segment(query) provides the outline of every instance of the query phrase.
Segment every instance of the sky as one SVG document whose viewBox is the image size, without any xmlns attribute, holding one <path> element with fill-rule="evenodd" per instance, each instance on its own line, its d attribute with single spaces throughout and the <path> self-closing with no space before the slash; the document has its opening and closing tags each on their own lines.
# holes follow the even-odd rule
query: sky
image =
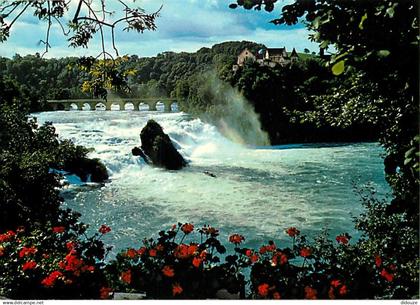
<svg viewBox="0 0 420 305">
<path fill-rule="evenodd" d="M 155 12 L 162 6 L 159 17 L 156 21 L 157 30 L 141 34 L 134 32 L 123 32 L 122 27 L 116 30 L 116 41 L 120 55 L 154 56 L 165 51 L 184 52 L 194 52 L 203 47 L 210 47 L 215 44 L 226 41 L 237 41 L 246 40 L 264 44 L 268 47 L 285 47 L 288 51 L 294 47 L 301 53 L 306 47 L 311 51 L 318 51 L 318 46 L 308 40 L 308 32 L 302 23 L 292 26 L 277 26 L 268 22 L 278 17 L 282 5 L 287 4 L 291 0 L 279 0 L 274 12 L 247 10 L 240 8 L 234 10 L 227 7 L 235 0 L 137 0 L 130 6 L 140 6 L 150 13 Z M 46 23 L 40 21 L 29 13 L 24 13 L 13 26 L 10 37 L 5 43 L 0 43 L 0 56 L 11 57 L 17 53 L 21 55 L 43 53 L 45 47 L 39 44 L 40 39 L 44 39 L 46 31 Z M 97 37 L 90 42 L 88 49 L 68 47 L 67 37 L 63 36 L 62 30 L 58 24 L 54 24 L 51 30 L 50 39 L 51 48 L 44 57 L 85 56 L 94 56 L 100 54 L 100 42 Z M 115 19 L 121 11 L 121 6 L 117 0 L 106 0 L 109 9 L 116 12 Z M 73 16 L 78 0 L 71 0 L 70 9 L 63 19 L 66 23 Z M 106 41 L 107 48 L 113 50 L 108 37 Z M 96 5 L 99 1 L 93 0 Z M 134 0 L 126 0 L 127 3 Z"/>
</svg>

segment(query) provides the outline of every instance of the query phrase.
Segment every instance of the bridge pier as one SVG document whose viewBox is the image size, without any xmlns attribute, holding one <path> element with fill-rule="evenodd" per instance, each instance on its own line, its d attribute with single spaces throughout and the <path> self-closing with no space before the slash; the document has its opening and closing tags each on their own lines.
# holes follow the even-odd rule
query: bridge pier
<svg viewBox="0 0 420 305">
<path fill-rule="evenodd" d="M 154 101 L 156 102 L 148 102 L 149 107 L 149 111 L 157 111 L 156 104 L 157 106 L 158 101 Z"/>
</svg>

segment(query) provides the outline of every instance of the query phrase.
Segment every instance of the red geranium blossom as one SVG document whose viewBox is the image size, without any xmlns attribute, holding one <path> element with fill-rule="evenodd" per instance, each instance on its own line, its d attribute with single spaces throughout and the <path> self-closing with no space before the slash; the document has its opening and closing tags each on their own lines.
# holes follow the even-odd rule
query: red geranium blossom
<svg viewBox="0 0 420 305">
<path fill-rule="evenodd" d="M 112 289 L 107 287 L 102 287 L 100 290 L 100 298 L 103 299 L 108 299 L 110 298 L 110 294 L 112 291 Z"/>
<path fill-rule="evenodd" d="M 389 273 L 384 267 L 380 273 L 380 275 L 384 278 L 389 282 L 392 282 L 394 278 L 394 274 L 390 273 Z"/>
<path fill-rule="evenodd" d="M 179 283 L 176 283 L 172 285 L 172 292 L 173 296 L 175 296 L 182 293 L 183 292 L 183 288 L 181 287 Z"/>
<path fill-rule="evenodd" d="M 190 234 L 194 229 L 194 225 L 190 223 L 186 223 L 181 226 L 181 231 L 182 231 L 186 234 Z"/>
<path fill-rule="evenodd" d="M 273 299 L 281 299 L 281 296 L 279 292 L 274 292 L 273 295 Z"/>
<path fill-rule="evenodd" d="M 342 297 L 343 296 L 347 294 L 348 292 L 347 287 L 348 286 L 344 285 L 340 288 L 339 293 Z"/>
<path fill-rule="evenodd" d="M 186 259 L 190 257 L 195 254 L 198 250 L 198 246 L 195 244 L 185 245 L 187 244 L 181 244 L 177 246 L 174 251 L 174 256 L 179 259 Z"/>
<path fill-rule="evenodd" d="M 300 232 L 297 228 L 293 227 L 291 227 L 287 229 L 286 232 L 290 237 L 294 237 L 300 234 Z"/>
<path fill-rule="evenodd" d="M 12 238 L 16 236 L 16 233 L 13 231 L 10 230 L 3 234 L 0 234 L 0 243 L 7 242 L 11 240 Z"/>
<path fill-rule="evenodd" d="M 25 256 L 30 256 L 28 255 L 35 254 L 37 251 L 38 250 L 34 247 L 24 247 L 20 250 L 19 255 L 20 259 L 21 258 Z"/>
<path fill-rule="evenodd" d="M 105 234 L 110 232 L 111 230 L 112 229 L 104 224 L 102 225 L 101 226 L 98 231 L 102 234 Z"/>
<path fill-rule="evenodd" d="M 309 248 L 305 247 L 301 249 L 300 252 L 300 256 L 304 257 L 305 258 L 311 255 L 312 254 L 312 250 Z"/>
<path fill-rule="evenodd" d="M 54 271 L 45 278 L 40 283 L 46 287 L 52 287 L 55 283 L 57 279 L 63 275 L 60 271 Z"/>
<path fill-rule="evenodd" d="M 262 283 L 264 284 L 260 284 L 257 289 L 258 289 L 258 294 L 262 297 L 266 297 L 268 295 L 269 289 L 269 285 L 266 283 Z"/>
<path fill-rule="evenodd" d="M 169 277 L 173 277 L 175 274 L 174 269 L 169 266 L 164 266 L 163 270 L 162 268 L 162 272 L 165 276 Z"/>
<path fill-rule="evenodd" d="M 146 251 L 147 250 L 146 247 L 142 247 L 137 250 L 138 255 L 142 256 Z"/>
<path fill-rule="evenodd" d="M 138 252 L 136 250 L 132 249 L 128 249 L 125 254 L 127 257 L 131 258 L 135 258 L 138 254 Z"/>
<path fill-rule="evenodd" d="M 67 250 L 71 251 L 72 250 L 75 248 L 76 244 L 74 241 L 69 241 L 71 242 L 67 242 L 66 245 Z"/>
<path fill-rule="evenodd" d="M 378 255 L 376 255 L 375 258 L 375 263 L 376 267 L 380 267 L 382 263 L 382 260 L 380 256 Z"/>
<path fill-rule="evenodd" d="M 65 231 L 65 227 L 63 226 L 57 226 L 52 228 L 53 233 L 63 233 Z"/>
<path fill-rule="evenodd" d="M 245 240 L 244 236 L 243 236 L 239 234 L 234 234 L 229 237 L 229 242 L 236 244 L 234 245 L 239 245 L 241 242 Z"/>
<path fill-rule="evenodd" d="M 24 271 L 34 269 L 37 265 L 38 264 L 34 261 L 27 261 L 29 262 L 25 262 L 22 266 L 22 270 Z"/>
<path fill-rule="evenodd" d="M 126 270 L 128 271 L 122 272 L 120 277 L 123 282 L 129 284 L 130 284 L 132 279 L 132 275 L 131 270 Z"/>
<path fill-rule="evenodd" d="M 339 287 L 341 285 L 341 281 L 339 280 L 332 280 L 331 282 L 331 286 L 335 288 Z"/>
<path fill-rule="evenodd" d="M 307 286 L 304 288 L 305 294 L 305 298 L 308 299 L 317 299 L 317 290 L 311 287 Z"/>
<path fill-rule="evenodd" d="M 274 252 L 276 249 L 277 248 L 275 244 L 273 243 L 272 243 L 268 245 L 263 245 L 259 250 L 260 254 L 265 254 L 267 252 Z"/>
<path fill-rule="evenodd" d="M 346 245 L 348 244 L 349 240 L 349 236 L 344 234 L 340 235 L 339 234 L 336 238 L 336 241 L 341 244 Z"/>
<path fill-rule="evenodd" d="M 192 263 L 194 267 L 199 268 L 200 264 L 201 266 L 202 260 L 202 259 L 198 257 L 194 257 Z"/>
<path fill-rule="evenodd" d="M 272 265 L 274 266 L 286 264 L 288 262 L 288 258 L 287 255 L 279 251 L 275 253 L 272 258 Z"/>
<path fill-rule="evenodd" d="M 155 257 L 157 254 L 157 253 L 156 249 L 151 249 L 149 250 L 149 254 L 151 257 Z"/>
</svg>

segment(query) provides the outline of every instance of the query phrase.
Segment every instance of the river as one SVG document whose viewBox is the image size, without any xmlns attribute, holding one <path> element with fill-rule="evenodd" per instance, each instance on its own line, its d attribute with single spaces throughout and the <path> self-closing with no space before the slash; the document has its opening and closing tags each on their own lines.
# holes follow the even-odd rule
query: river
<svg viewBox="0 0 420 305">
<path fill-rule="evenodd" d="M 102 224 L 112 226 L 112 232 L 105 237 L 105 242 L 114 246 L 114 251 L 131 246 L 139 247 L 143 238 L 152 236 L 178 222 L 191 222 L 197 225 L 210 224 L 221 230 L 221 239 L 225 241 L 230 233 L 240 233 L 246 237 L 245 245 L 255 247 L 270 239 L 286 243 L 285 228 L 295 226 L 312 237 L 320 233 L 323 228 L 328 228 L 333 236 L 344 231 L 357 236 L 351 218 L 360 214 L 363 209 L 354 187 L 373 186 L 377 191 L 380 198 L 390 193 L 383 174 L 382 148 L 376 143 L 355 143 L 336 145 L 296 145 L 272 147 L 248 147 L 231 142 L 221 135 L 216 128 L 184 113 L 169 113 L 122 111 L 58 111 L 38 113 L 36 117 L 40 123 L 48 121 L 53 123 L 60 137 L 72 139 L 75 143 L 96 149 L 89 155 L 101 159 L 110 171 L 110 181 L 103 186 L 75 183 L 63 190 L 64 205 L 82 213 L 82 219 L 94 230 Z M 139 132 L 151 117 L 160 123 L 189 163 L 188 167 L 179 171 L 168 171 L 147 165 L 137 157 L 131 156 L 131 148 L 140 145 Z M 215 178 L 204 174 L 205 170 L 215 174 Z"/>
</svg>

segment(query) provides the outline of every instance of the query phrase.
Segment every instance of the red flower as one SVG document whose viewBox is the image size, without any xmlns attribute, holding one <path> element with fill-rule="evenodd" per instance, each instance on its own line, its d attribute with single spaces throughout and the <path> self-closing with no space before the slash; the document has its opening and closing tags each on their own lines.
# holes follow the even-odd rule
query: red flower
<svg viewBox="0 0 420 305">
<path fill-rule="evenodd" d="M 71 251 L 72 250 L 74 249 L 76 245 L 74 241 L 69 241 L 71 242 L 67 242 L 66 245 L 67 250 Z"/>
<path fill-rule="evenodd" d="M 199 268 L 199 267 L 201 264 L 202 263 L 202 259 L 198 257 L 194 257 L 192 261 L 193 266 L 197 268 Z"/>
<path fill-rule="evenodd" d="M 384 267 L 380 273 L 381 276 L 385 278 L 388 282 L 392 282 L 394 278 L 394 274 L 390 273 L 389 273 Z"/>
<path fill-rule="evenodd" d="M 335 288 L 339 287 L 341 285 L 341 281 L 339 280 L 332 280 L 331 282 L 331 286 Z"/>
<path fill-rule="evenodd" d="M 181 231 L 182 231 L 186 234 L 190 234 L 194 229 L 194 225 L 190 223 L 186 223 L 181 226 Z"/>
<path fill-rule="evenodd" d="M 135 258 L 138 254 L 138 252 L 136 250 L 132 249 L 128 249 L 125 254 L 127 257 L 131 258 Z"/>
<path fill-rule="evenodd" d="M 0 257 L 4 255 L 4 247 L 0 245 Z"/>
<path fill-rule="evenodd" d="M 312 250 L 310 248 L 304 247 L 306 248 L 302 248 L 300 251 L 300 256 L 304 257 L 305 258 L 311 255 L 312 254 Z"/>
<path fill-rule="evenodd" d="M 346 245 L 348 244 L 349 240 L 349 236 L 345 234 L 341 234 L 343 235 L 339 235 L 336 237 L 336 241 L 341 244 Z"/>
<path fill-rule="evenodd" d="M 266 283 L 262 283 L 264 284 L 260 284 L 257 289 L 258 289 L 258 294 L 262 297 L 266 297 L 268 295 L 269 289 L 269 285 Z"/>
<path fill-rule="evenodd" d="M 129 284 L 131 283 L 132 277 L 131 270 L 126 270 L 128 271 L 122 272 L 120 277 L 123 282 Z"/>
<path fill-rule="evenodd" d="M 157 253 L 156 249 L 150 249 L 149 251 L 149 255 L 152 257 L 156 257 Z"/>
<path fill-rule="evenodd" d="M 281 296 L 279 292 L 274 292 L 273 295 L 273 299 L 281 299 Z"/>
<path fill-rule="evenodd" d="M 328 294 L 328 295 L 331 300 L 335 299 L 334 288 L 332 287 L 330 287 Z"/>
<path fill-rule="evenodd" d="M 98 231 L 102 234 L 106 234 L 110 232 L 111 230 L 111 228 L 103 224 L 103 226 L 102 224 Z"/>
<path fill-rule="evenodd" d="M 207 235 L 212 235 L 214 237 L 218 235 L 219 234 L 219 230 L 216 229 L 212 227 L 208 226 L 205 226 L 201 229 L 202 233 L 203 233 Z"/>
<path fill-rule="evenodd" d="M 194 244 L 189 245 L 181 244 L 177 246 L 174 251 L 174 256 L 179 259 L 186 259 L 190 257 L 195 254 L 198 250 L 198 246 Z"/>
<path fill-rule="evenodd" d="M 110 293 L 112 293 L 112 289 L 107 287 L 102 287 L 100 290 L 100 298 L 103 299 L 109 299 L 110 297 Z"/>
<path fill-rule="evenodd" d="M 20 250 L 19 255 L 20 259 L 21 258 L 25 256 L 32 255 L 30 254 L 35 254 L 37 251 L 38 250 L 34 247 L 24 247 Z"/>
<path fill-rule="evenodd" d="M 65 231 L 65 227 L 63 226 L 57 226 L 52 228 L 53 233 L 63 233 Z"/>
<path fill-rule="evenodd" d="M 175 296 L 182 293 L 183 292 L 183 288 L 181 287 L 179 283 L 176 283 L 172 285 L 172 292 L 173 296 Z"/>
<path fill-rule="evenodd" d="M 24 226 L 20 226 L 16 229 L 16 233 L 23 233 L 25 231 L 25 227 Z"/>
<path fill-rule="evenodd" d="M 27 261 L 29 262 L 25 262 L 22 266 L 22 269 L 23 271 L 30 270 L 34 269 L 37 265 L 38 264 L 34 261 Z"/>
<path fill-rule="evenodd" d="M 238 234 L 234 234 L 229 237 L 229 242 L 236 244 L 234 245 L 239 245 L 241 242 L 245 240 L 245 239 L 242 235 Z"/>
<path fill-rule="evenodd" d="M 52 273 L 42 280 L 41 284 L 42 284 L 46 287 L 52 287 L 55 283 L 57 279 L 63 275 L 60 271 L 53 271 Z"/>
<path fill-rule="evenodd" d="M 258 254 L 253 254 L 250 258 L 251 263 L 256 263 L 259 259 L 259 258 Z"/>
<path fill-rule="evenodd" d="M 174 270 L 174 269 L 169 266 L 164 266 L 163 270 L 162 268 L 162 272 L 165 276 L 169 277 L 173 277 L 175 275 Z"/>
<path fill-rule="evenodd" d="M 253 253 L 253 251 L 249 249 L 247 250 L 246 250 L 245 254 L 247 257 L 251 257 L 251 256 Z"/>
<path fill-rule="evenodd" d="M 286 264 L 288 261 L 288 256 L 283 253 L 279 251 L 275 253 L 272 258 L 272 265 L 274 266 Z"/>
<path fill-rule="evenodd" d="M 263 245 L 259 250 L 260 254 L 265 254 L 267 252 L 274 252 L 276 249 L 276 245 L 272 242 L 271 241 L 269 245 Z"/>
<path fill-rule="evenodd" d="M 146 247 L 142 247 L 137 250 L 138 255 L 142 256 L 146 251 L 147 250 Z"/>
<path fill-rule="evenodd" d="M 348 292 L 347 287 L 348 286 L 344 285 L 340 288 L 339 293 L 342 297 L 343 296 L 347 294 Z"/>
<path fill-rule="evenodd" d="M 375 263 L 376 267 L 380 267 L 382 263 L 382 260 L 380 256 L 378 255 L 376 255 L 375 258 Z"/>
<path fill-rule="evenodd" d="M 177 227 L 176 223 L 175 225 L 174 223 L 171 228 L 171 231 L 174 231 Z"/>
<path fill-rule="evenodd" d="M 8 242 L 16 235 L 15 232 L 11 231 L 8 231 L 4 234 L 0 234 L 0 243 L 7 242 Z"/>
<path fill-rule="evenodd" d="M 291 227 L 287 229 L 286 232 L 290 237 L 294 237 L 300 234 L 300 232 L 297 228 L 293 227 Z"/>
<path fill-rule="evenodd" d="M 317 299 L 317 290 L 311 287 L 307 286 L 304 288 L 305 294 L 305 298 L 308 299 Z"/>
</svg>

